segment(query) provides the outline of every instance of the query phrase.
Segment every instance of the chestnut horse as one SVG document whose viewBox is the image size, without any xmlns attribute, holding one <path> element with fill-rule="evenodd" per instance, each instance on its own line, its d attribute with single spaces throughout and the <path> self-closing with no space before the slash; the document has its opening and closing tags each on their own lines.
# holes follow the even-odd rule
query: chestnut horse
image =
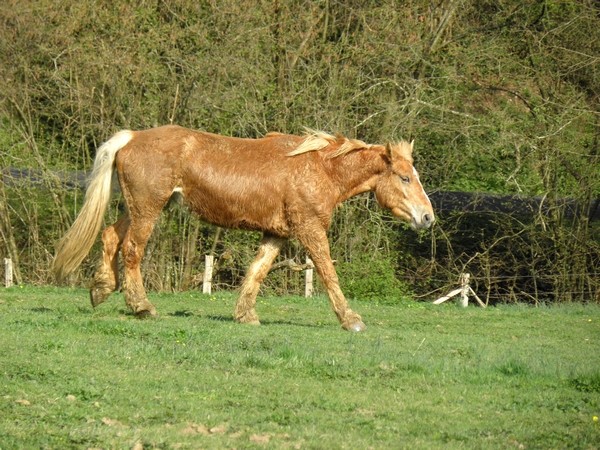
<svg viewBox="0 0 600 450">
<path fill-rule="evenodd" d="M 57 279 L 63 279 L 77 268 L 90 250 L 100 229 L 111 192 L 111 180 L 115 170 L 128 211 L 102 232 L 103 255 L 89 291 L 93 307 L 103 302 L 119 286 L 117 254 L 121 248 L 124 265 L 124 294 L 127 305 L 138 315 L 156 315 L 155 308 L 148 300 L 143 286 L 140 265 L 146 244 L 161 210 L 175 193 L 182 195 L 187 205 L 207 222 L 223 227 L 263 231 L 263 235 L 258 254 L 248 269 L 235 308 L 234 319 L 241 323 L 260 324 L 255 305 L 259 287 L 287 238 L 294 237 L 306 248 L 326 288 L 331 305 L 343 328 L 359 332 L 365 328 L 360 316 L 351 310 L 339 286 L 337 274 L 331 259 L 327 233 L 335 206 L 349 198 L 366 191 L 374 191 L 379 204 L 417 229 L 430 227 L 434 221 L 432 206 L 420 182 L 412 157 L 413 143 L 402 142 L 382 146 L 320 132 L 308 132 L 304 137 L 271 132 L 261 139 L 231 138 L 170 125 L 142 131 L 120 131 L 98 149 L 82 210 L 70 229 L 58 244 L 53 269 Z"/>
</svg>

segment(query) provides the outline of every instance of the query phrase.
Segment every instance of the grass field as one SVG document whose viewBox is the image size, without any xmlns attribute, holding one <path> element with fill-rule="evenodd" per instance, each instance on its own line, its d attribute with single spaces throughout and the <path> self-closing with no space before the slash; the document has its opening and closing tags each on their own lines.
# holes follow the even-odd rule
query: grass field
<svg viewBox="0 0 600 450">
<path fill-rule="evenodd" d="M 257 307 L 264 325 L 258 327 L 238 325 L 230 321 L 235 295 L 223 292 L 209 297 L 194 293 L 150 295 L 160 314 L 159 319 L 139 320 L 126 312 L 121 294 L 93 312 L 88 303 L 87 292 L 81 289 L 16 287 L 0 291 L 0 448 L 324 448 L 378 449 L 389 448 L 498 448 L 599 448 L 600 436 L 600 306 L 569 305 L 535 308 L 520 306 L 462 309 L 450 304 L 438 306 L 407 301 L 394 305 L 353 301 L 353 308 L 362 314 L 368 328 L 364 334 L 342 332 L 324 298 L 307 299 L 290 297 L 262 299 Z"/>
</svg>

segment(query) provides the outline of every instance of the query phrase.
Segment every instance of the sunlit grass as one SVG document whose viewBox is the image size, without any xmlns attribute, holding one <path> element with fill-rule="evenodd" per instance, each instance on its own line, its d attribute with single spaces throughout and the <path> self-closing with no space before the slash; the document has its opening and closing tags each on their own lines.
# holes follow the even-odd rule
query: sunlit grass
<svg viewBox="0 0 600 450">
<path fill-rule="evenodd" d="M 325 298 L 308 299 L 289 297 L 260 299 L 258 309 L 263 325 L 259 327 L 237 325 L 231 319 L 235 295 L 222 292 L 209 297 L 194 293 L 150 295 L 161 317 L 142 321 L 127 313 L 120 294 L 93 312 L 84 290 L 18 287 L 0 291 L 0 448 L 127 448 L 139 443 L 146 448 L 247 448 L 267 446 L 279 448 L 593 448 L 600 442 L 600 424 L 592 418 L 600 416 L 600 353 L 597 344 L 600 334 L 600 307 L 576 305 L 540 308 L 516 306 L 462 309 L 450 304 L 438 306 L 404 301 L 394 305 L 353 301 L 353 308 L 362 314 L 368 328 L 364 335 L 342 332 Z"/>
</svg>

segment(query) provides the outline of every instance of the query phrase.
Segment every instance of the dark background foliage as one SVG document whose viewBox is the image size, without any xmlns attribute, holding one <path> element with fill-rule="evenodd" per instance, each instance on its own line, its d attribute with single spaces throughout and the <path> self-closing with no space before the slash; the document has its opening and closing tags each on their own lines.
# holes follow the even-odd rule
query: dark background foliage
<svg viewBox="0 0 600 450">
<path fill-rule="evenodd" d="M 433 232 L 419 236 L 399 225 L 367 195 L 352 200 L 338 210 L 331 232 L 332 247 L 343 277 L 359 297 L 372 286 L 356 287 L 358 268 L 380 281 L 379 296 L 411 292 L 426 299 L 454 285 L 461 271 L 471 271 L 477 291 L 489 301 L 600 301 L 600 242 L 598 222 L 590 221 L 592 201 L 600 196 L 599 107 L 600 9 L 595 1 L 373 1 L 145 1 L 139 2 L 5 1 L 0 7 L 0 164 L 5 175 L 0 184 L 0 256 L 13 258 L 19 282 L 51 283 L 48 269 L 56 239 L 68 228 L 81 204 L 82 192 L 68 188 L 60 174 L 89 170 L 97 145 L 121 128 L 139 129 L 169 123 L 230 135 L 256 137 L 270 131 L 300 133 L 306 126 L 381 143 L 401 138 L 416 139 L 416 164 L 428 191 L 454 190 L 541 197 L 544 207 L 525 216 L 510 213 L 460 211 L 441 215 Z M 152 240 L 145 263 L 145 280 L 152 289 L 191 289 L 199 282 L 205 252 L 217 255 L 217 287 L 236 288 L 256 247 L 258 235 L 210 228 L 175 204 L 165 212 Z M 283 270 L 273 273 L 266 288 L 279 292 L 301 292 L 301 274 Z M 8 167 L 34 169 L 40 176 L 38 183 L 6 177 Z M 303 251 L 292 241 L 282 257 L 304 259 Z M 92 272 L 94 262 L 87 262 L 71 282 L 79 283 Z M 566 215 L 562 201 L 567 196 L 580 206 L 575 215 Z M 117 195 L 106 221 L 113 220 L 120 206 Z M 376 278 L 369 268 L 380 268 Z"/>
</svg>

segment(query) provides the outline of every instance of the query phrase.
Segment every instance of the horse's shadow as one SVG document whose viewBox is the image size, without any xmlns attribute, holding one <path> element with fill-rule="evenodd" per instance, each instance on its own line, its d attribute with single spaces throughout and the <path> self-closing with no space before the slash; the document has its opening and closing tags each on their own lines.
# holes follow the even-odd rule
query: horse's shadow
<svg viewBox="0 0 600 450">
<path fill-rule="evenodd" d="M 171 317 L 202 317 L 212 321 L 227 323 L 231 323 L 235 321 L 232 316 L 226 315 L 210 315 L 202 316 L 189 310 L 179 310 L 166 314 Z M 285 325 L 309 328 L 319 328 L 323 325 L 307 323 L 303 323 L 287 320 L 261 320 L 261 326 Z M 36 307 L 30 308 L 31 312 L 42 313 L 51 313 L 55 311 L 53 309 L 41 306 L 43 307 Z M 125 316 L 140 318 L 135 313 L 130 310 L 119 310 L 120 313 Z M 85 310 L 81 307 L 81 311 Z"/>
<path fill-rule="evenodd" d="M 321 325 L 305 323 L 301 323 L 293 321 L 285 320 L 266 320 L 260 319 L 261 326 L 284 325 L 288 325 L 300 327 L 315 328 L 320 328 Z M 234 320 L 231 316 L 219 315 L 208 315 L 204 317 L 210 320 L 221 322 L 234 322 Z"/>
<path fill-rule="evenodd" d="M 168 314 L 169 316 L 176 317 L 192 317 L 197 315 L 193 312 L 189 310 L 180 310 Z"/>
<path fill-rule="evenodd" d="M 54 310 L 50 308 L 45 307 L 41 306 L 43 307 L 34 307 L 29 309 L 33 312 L 40 313 L 47 313 L 54 312 Z"/>
</svg>

